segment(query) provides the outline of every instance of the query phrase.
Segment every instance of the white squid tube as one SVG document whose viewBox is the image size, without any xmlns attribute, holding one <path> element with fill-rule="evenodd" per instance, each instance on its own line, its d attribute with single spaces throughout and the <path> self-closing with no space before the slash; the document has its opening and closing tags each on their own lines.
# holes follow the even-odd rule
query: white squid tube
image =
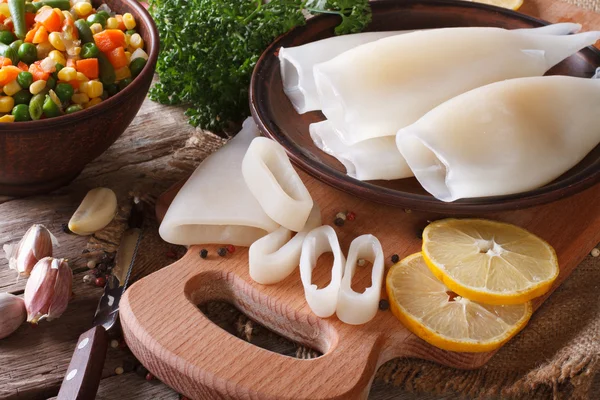
<svg viewBox="0 0 600 400">
<path fill-rule="evenodd" d="M 337 305 L 339 290 L 341 284 L 343 269 L 345 262 L 345 258 L 340 248 L 337 236 L 335 231 L 330 225 L 324 225 L 309 232 L 303 242 L 300 263 L 300 273 L 307 303 L 315 315 L 324 318 L 329 317 L 335 313 Z M 312 273 L 319 257 L 326 252 L 332 252 L 334 257 L 331 273 L 331 281 L 329 285 L 321 289 L 312 283 Z"/>
<path fill-rule="evenodd" d="M 334 157 L 344 165 L 347 175 L 361 181 L 372 180 L 390 180 L 401 179 L 414 176 L 405 160 L 395 145 L 395 136 L 382 137 L 366 140 L 353 145 L 348 145 L 341 141 L 330 121 L 326 120 L 318 123 L 314 123 L 309 126 L 309 131 L 315 145 L 321 150 Z"/>
<path fill-rule="evenodd" d="M 169 243 L 184 245 L 205 244 L 230 244 L 242 246 L 248 246 L 264 235 L 277 229 L 279 225 L 268 216 L 248 188 L 242 176 L 242 160 L 252 140 L 258 136 L 258 129 L 251 117 L 244 121 L 242 130 L 227 144 L 204 160 L 181 189 L 170 206 L 159 228 L 160 236 Z"/>
<path fill-rule="evenodd" d="M 541 75 L 562 60 L 600 39 L 600 32 L 588 32 L 572 35 L 558 35 L 532 34 L 525 31 L 511 31 L 498 28 L 449 28 L 415 32 L 384 38 L 349 50 L 331 60 L 314 66 L 314 73 L 323 113 L 339 131 L 341 139 L 349 145 L 377 137 L 394 135 L 398 130 L 415 122 L 433 108 L 452 98 L 475 88 L 507 79 Z"/>
<path fill-rule="evenodd" d="M 274 141 L 263 137 L 257 137 L 251 143 L 244 157 L 241 170 L 247 186 L 266 214 L 280 225 L 297 233 L 303 229 L 313 206 L 313 201 L 307 189 L 290 162 L 282 146 Z"/>
<path fill-rule="evenodd" d="M 378 239 L 372 235 L 368 234 L 360 236 L 353 240 L 350 246 L 343 277 L 340 288 L 336 313 L 338 318 L 345 323 L 353 325 L 358 325 L 363 324 L 371 320 L 376 314 L 378 309 L 384 272 L 384 257 L 382 247 Z M 359 257 L 372 262 L 371 286 L 365 289 L 364 293 L 358 293 L 351 289 L 352 280 L 356 270 L 357 262 Z"/>
<path fill-rule="evenodd" d="M 281 281 L 288 277 L 295 269 L 299 264 L 303 241 L 308 233 L 315 228 L 321 226 L 322 222 L 320 208 L 315 203 L 303 230 L 299 232 L 292 238 L 291 236 L 293 232 L 286 228 L 282 227 L 258 240 L 251 245 L 249 251 L 249 272 L 252 279 L 258 283 L 265 285 L 273 284 Z"/>
</svg>

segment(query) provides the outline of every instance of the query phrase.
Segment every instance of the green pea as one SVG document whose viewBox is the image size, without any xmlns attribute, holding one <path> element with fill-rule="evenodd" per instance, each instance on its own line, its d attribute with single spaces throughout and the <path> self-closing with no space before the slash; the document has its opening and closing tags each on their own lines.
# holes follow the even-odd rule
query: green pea
<svg viewBox="0 0 600 400">
<path fill-rule="evenodd" d="M 106 20 L 111 17 L 109 13 L 107 11 L 103 10 L 97 12 L 97 15 L 100 15 L 104 17 L 105 19 Z"/>
<path fill-rule="evenodd" d="M 12 95 L 15 104 L 17 105 L 20 104 L 24 104 L 28 105 L 32 97 L 32 94 L 27 90 L 22 90 Z"/>
<path fill-rule="evenodd" d="M 9 47 L 10 47 L 14 50 L 15 54 L 18 54 L 19 47 L 24 43 L 22 40 L 16 40 L 10 44 Z"/>
<path fill-rule="evenodd" d="M 64 103 L 68 102 L 74 94 L 74 90 L 72 85 L 68 83 L 58 83 L 55 88 L 54 90 L 59 99 Z"/>
<path fill-rule="evenodd" d="M 111 96 L 115 95 L 118 91 L 119 90 L 117 84 L 113 83 L 112 84 L 106 85 L 104 87 L 105 90 L 109 96 Z"/>
<path fill-rule="evenodd" d="M 43 110 L 43 105 L 45 98 L 46 94 L 38 94 L 34 96 L 33 97 L 29 104 L 29 111 L 30 117 L 34 120 L 38 120 L 42 116 Z"/>
<path fill-rule="evenodd" d="M 146 60 L 144 58 L 138 57 L 131 61 L 130 65 L 129 66 L 131 73 L 134 78 L 141 72 L 146 64 Z"/>
<path fill-rule="evenodd" d="M 50 75 L 46 83 L 46 88 L 50 89 L 54 89 L 57 80 L 54 76 Z"/>
<path fill-rule="evenodd" d="M 99 49 L 95 44 L 90 42 L 91 43 L 86 43 L 82 46 L 80 54 L 81 57 L 85 59 L 90 58 L 95 58 L 97 57 L 99 53 Z"/>
<path fill-rule="evenodd" d="M 77 104 L 70 105 L 65 111 L 66 114 L 69 114 L 77 112 L 83 110 L 83 108 L 81 105 Z"/>
<path fill-rule="evenodd" d="M 22 71 L 17 76 L 17 81 L 20 86 L 24 89 L 28 89 L 33 82 L 33 76 L 30 72 Z"/>
<path fill-rule="evenodd" d="M 37 51 L 36 46 L 30 43 L 24 43 L 19 46 L 18 55 L 21 60 L 25 63 L 30 64 L 37 60 Z"/>
<path fill-rule="evenodd" d="M 15 36 L 9 31 L 0 31 L 0 42 L 6 44 L 6 45 L 10 45 L 15 39 Z"/>
<path fill-rule="evenodd" d="M 122 90 L 126 88 L 132 81 L 132 79 L 130 78 L 126 78 L 118 82 L 119 91 L 120 90 Z"/>
<path fill-rule="evenodd" d="M 29 111 L 29 107 L 25 104 L 19 104 L 13 107 L 12 114 L 15 118 L 15 122 L 30 121 L 31 117 Z"/>
<path fill-rule="evenodd" d="M 125 33 L 129 35 L 133 35 L 133 34 L 137 33 L 135 29 L 131 29 L 133 30 L 127 30 Z"/>
<path fill-rule="evenodd" d="M 91 15 L 87 17 L 87 22 L 90 26 L 95 23 L 97 23 L 101 24 L 102 28 L 105 28 L 107 19 L 104 15 L 97 13 L 95 14 L 91 14 Z"/>
<path fill-rule="evenodd" d="M 59 116 L 61 113 L 61 111 L 58 105 L 54 102 L 50 96 L 51 95 L 46 95 L 43 105 L 43 112 L 46 117 L 50 118 Z"/>
</svg>

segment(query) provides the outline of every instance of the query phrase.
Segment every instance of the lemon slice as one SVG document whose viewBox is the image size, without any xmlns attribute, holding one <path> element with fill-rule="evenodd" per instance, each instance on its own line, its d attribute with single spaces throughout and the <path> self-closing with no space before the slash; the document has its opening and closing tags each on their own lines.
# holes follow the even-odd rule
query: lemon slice
<svg viewBox="0 0 600 400">
<path fill-rule="evenodd" d="M 558 275 L 559 269 L 555 251 L 548 243 L 527 231 L 514 225 L 481 219 L 446 219 L 431 223 L 423 232 L 423 257 L 434 275 L 460 296 L 486 304 L 516 304 L 523 303 L 546 293 Z"/>
<path fill-rule="evenodd" d="M 522 6 L 523 2 L 523 0 L 474 0 L 474 2 L 476 2 L 491 5 L 500 7 L 508 9 L 517 10 Z M 471 0 L 466 0 L 469 1 Z"/>
<path fill-rule="evenodd" d="M 504 306 L 480 304 L 461 297 L 455 297 L 453 293 L 430 272 L 420 252 L 409 256 L 393 266 L 388 273 L 386 280 L 386 287 L 392 312 L 411 332 L 434 346 L 447 350 L 462 352 L 483 352 L 497 349 L 514 336 L 526 325 L 532 313 L 531 303 Z"/>
</svg>

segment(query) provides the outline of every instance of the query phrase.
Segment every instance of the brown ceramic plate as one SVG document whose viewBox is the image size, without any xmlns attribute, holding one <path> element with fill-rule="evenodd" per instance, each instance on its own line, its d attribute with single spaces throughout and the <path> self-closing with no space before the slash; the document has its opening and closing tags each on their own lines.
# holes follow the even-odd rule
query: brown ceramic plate
<svg viewBox="0 0 600 400">
<path fill-rule="evenodd" d="M 517 209 L 545 203 L 569 196 L 600 182 L 600 144 L 576 166 L 550 184 L 538 189 L 513 195 L 459 200 L 451 203 L 444 203 L 425 192 L 414 178 L 391 181 L 372 181 L 364 182 L 348 177 L 342 164 L 316 147 L 309 136 L 309 124 L 325 119 L 320 112 L 312 112 L 301 115 L 296 113 L 283 91 L 278 59 L 276 55 L 278 48 L 296 46 L 333 36 L 333 29 L 339 21 L 335 16 L 323 15 L 311 19 L 305 26 L 296 28 L 274 41 L 260 58 L 254 70 L 250 90 L 250 105 L 253 117 L 264 134 L 282 144 L 295 164 L 316 178 L 343 191 L 377 202 L 407 208 L 448 213 L 466 213 Z M 373 19 L 369 31 L 402 30 L 466 26 L 490 26 L 514 29 L 537 27 L 548 23 L 510 10 L 476 3 L 447 0 L 407 0 L 403 1 L 380 1 L 372 3 Z M 600 62 L 600 51 L 590 46 L 560 63 L 547 73 L 552 74 L 591 77 Z"/>
</svg>

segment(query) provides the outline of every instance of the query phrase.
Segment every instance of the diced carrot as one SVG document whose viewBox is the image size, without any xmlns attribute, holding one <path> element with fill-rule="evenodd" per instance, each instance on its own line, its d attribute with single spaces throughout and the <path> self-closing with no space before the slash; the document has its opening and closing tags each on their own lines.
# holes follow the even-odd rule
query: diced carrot
<svg viewBox="0 0 600 400">
<path fill-rule="evenodd" d="M 68 58 L 67 61 L 66 67 L 67 65 L 67 67 L 71 67 L 76 69 L 76 60 L 75 60 L 72 58 Z"/>
<path fill-rule="evenodd" d="M 31 13 L 27 12 L 29 13 L 25 13 L 26 26 L 28 27 L 32 26 L 35 22 L 35 18 L 36 14 L 35 13 Z"/>
<path fill-rule="evenodd" d="M 1 14 L 0 15 L 0 23 L 3 23 L 5 21 L 7 17 L 5 15 Z"/>
<path fill-rule="evenodd" d="M 11 59 L 6 57 L 0 56 L 0 67 L 12 65 L 12 63 Z"/>
<path fill-rule="evenodd" d="M 76 70 L 82 73 L 89 79 L 94 79 L 98 78 L 99 74 L 99 66 L 97 58 L 90 58 L 88 59 L 82 59 L 76 61 Z"/>
<path fill-rule="evenodd" d="M 17 66 L 17 67 L 23 71 L 27 71 L 26 72 L 29 70 L 29 66 L 25 63 L 21 61 L 20 60 Z"/>
<path fill-rule="evenodd" d="M 59 15 L 51 8 L 41 10 L 35 17 L 35 21 L 41 23 L 45 27 L 48 32 L 57 32 L 61 30 L 62 21 Z"/>
<path fill-rule="evenodd" d="M 122 31 L 126 31 L 126 27 L 123 20 L 123 16 L 119 14 L 115 15 L 116 20 L 117 18 L 118 24 L 118 29 Z"/>
<path fill-rule="evenodd" d="M 107 29 L 93 35 L 96 46 L 103 52 L 109 52 L 113 50 L 118 47 L 125 47 L 125 35 L 121 30 L 117 29 Z"/>
<path fill-rule="evenodd" d="M 29 71 L 33 76 L 34 81 L 43 80 L 48 80 L 50 73 L 46 72 L 42 69 L 40 65 L 40 61 L 36 61 L 29 66 Z"/>
<path fill-rule="evenodd" d="M 118 69 L 128 65 L 127 57 L 126 57 L 124 47 L 117 47 L 111 51 L 106 53 L 107 58 L 115 69 Z"/>
<path fill-rule="evenodd" d="M 70 84 L 74 89 L 75 90 L 79 89 L 79 84 L 80 86 L 81 81 L 77 80 L 73 80 L 71 81 L 65 82 Z"/>
<path fill-rule="evenodd" d="M 48 41 L 48 32 L 44 25 L 41 25 L 35 34 L 33 38 L 32 43 L 37 44 L 42 43 Z"/>
<path fill-rule="evenodd" d="M 20 69 L 14 66 L 10 65 L 0 68 L 0 86 L 3 86 L 7 84 L 16 79 L 19 73 L 22 72 Z"/>
<path fill-rule="evenodd" d="M 13 19 L 7 18 L 4 22 L 5 30 L 7 30 L 13 32 L 14 30 L 14 24 L 12 20 Z"/>
<path fill-rule="evenodd" d="M 27 33 L 25 37 L 24 42 L 31 43 L 40 26 L 40 25 L 36 23 Z"/>
</svg>

